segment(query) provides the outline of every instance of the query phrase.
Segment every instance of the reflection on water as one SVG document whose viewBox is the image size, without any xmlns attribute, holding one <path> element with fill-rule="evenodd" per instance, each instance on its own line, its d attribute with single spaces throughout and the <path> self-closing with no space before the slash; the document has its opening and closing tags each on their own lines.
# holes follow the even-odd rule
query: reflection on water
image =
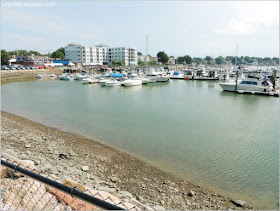
<svg viewBox="0 0 280 211">
<path fill-rule="evenodd" d="M 130 87 L 102 87 L 98 84 L 85 86 L 78 82 L 48 81 L 24 82 L 9 84 L 2 86 L 1 101 L 3 110 L 29 118 L 46 125 L 81 134 L 122 150 L 174 174 L 181 176 L 195 183 L 202 184 L 213 189 L 247 201 L 251 201 L 265 208 L 276 209 L 279 199 L 279 99 L 272 97 L 236 94 L 237 93 L 224 92 L 217 82 L 176 80 L 165 83 L 159 83 Z"/>
</svg>

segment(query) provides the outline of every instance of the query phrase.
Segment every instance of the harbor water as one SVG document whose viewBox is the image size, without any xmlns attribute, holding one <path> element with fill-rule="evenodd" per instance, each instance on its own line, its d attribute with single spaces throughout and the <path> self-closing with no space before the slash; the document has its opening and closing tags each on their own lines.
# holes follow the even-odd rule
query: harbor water
<svg viewBox="0 0 280 211">
<path fill-rule="evenodd" d="M 189 181 L 226 195 L 252 203 L 264 209 L 277 209 L 279 205 L 279 98 L 274 97 L 239 94 L 224 92 L 217 82 L 201 81 L 172 80 L 166 83 L 160 83 L 131 87 L 102 87 L 98 84 L 86 85 L 76 81 L 42 81 L 38 80 L 5 84 L 1 88 L 1 109 L 8 112 L 24 117 L 49 126 L 83 135 L 123 151 L 162 169 L 184 178 Z"/>
</svg>

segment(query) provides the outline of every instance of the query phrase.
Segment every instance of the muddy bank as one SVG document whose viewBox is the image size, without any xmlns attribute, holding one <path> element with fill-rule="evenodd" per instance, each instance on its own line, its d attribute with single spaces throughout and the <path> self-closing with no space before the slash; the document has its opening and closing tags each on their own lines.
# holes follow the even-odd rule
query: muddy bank
<svg viewBox="0 0 280 211">
<path fill-rule="evenodd" d="M 2 123 L 1 134 L 1 151 L 2 155 L 9 154 L 22 159 L 33 160 L 38 170 L 45 174 L 53 174 L 60 178 L 70 178 L 87 186 L 93 189 L 106 191 L 118 197 L 124 192 L 126 195 L 127 199 L 135 199 L 148 206 L 158 209 L 176 209 L 180 210 L 195 209 L 225 210 L 232 209 L 257 209 L 243 202 L 235 200 L 190 183 L 180 178 L 174 176 L 135 158 L 125 153 L 115 150 L 115 149 L 81 136 L 49 127 L 24 118 L 1 111 L 1 125 Z"/>
</svg>

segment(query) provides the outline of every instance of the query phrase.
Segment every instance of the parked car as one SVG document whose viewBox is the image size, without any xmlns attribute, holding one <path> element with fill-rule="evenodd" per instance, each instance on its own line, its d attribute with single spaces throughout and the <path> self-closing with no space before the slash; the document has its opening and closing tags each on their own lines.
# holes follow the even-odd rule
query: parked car
<svg viewBox="0 0 280 211">
<path fill-rule="evenodd" d="M 10 66 L 9 64 L 8 68 L 11 70 L 15 70 L 17 68 L 14 66 Z"/>
<path fill-rule="evenodd" d="M 1 70 L 8 70 L 10 69 L 6 66 L 1 66 Z"/>
<path fill-rule="evenodd" d="M 24 66 L 25 69 L 30 69 L 29 66 Z"/>
<path fill-rule="evenodd" d="M 44 69 L 46 67 L 44 66 L 39 66 L 39 69 Z"/>
<path fill-rule="evenodd" d="M 40 68 L 36 66 L 35 69 L 39 69 Z"/>
</svg>

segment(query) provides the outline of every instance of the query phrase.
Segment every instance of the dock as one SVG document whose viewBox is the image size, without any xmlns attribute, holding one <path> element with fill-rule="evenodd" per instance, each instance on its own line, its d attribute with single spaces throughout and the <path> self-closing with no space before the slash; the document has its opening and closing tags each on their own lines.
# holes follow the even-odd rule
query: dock
<svg viewBox="0 0 280 211">
<path fill-rule="evenodd" d="M 259 95 L 263 95 L 270 96 L 279 97 L 279 90 L 274 92 L 263 92 L 255 91 L 251 91 L 237 90 L 236 93 L 241 94 L 246 94 Z"/>
</svg>

